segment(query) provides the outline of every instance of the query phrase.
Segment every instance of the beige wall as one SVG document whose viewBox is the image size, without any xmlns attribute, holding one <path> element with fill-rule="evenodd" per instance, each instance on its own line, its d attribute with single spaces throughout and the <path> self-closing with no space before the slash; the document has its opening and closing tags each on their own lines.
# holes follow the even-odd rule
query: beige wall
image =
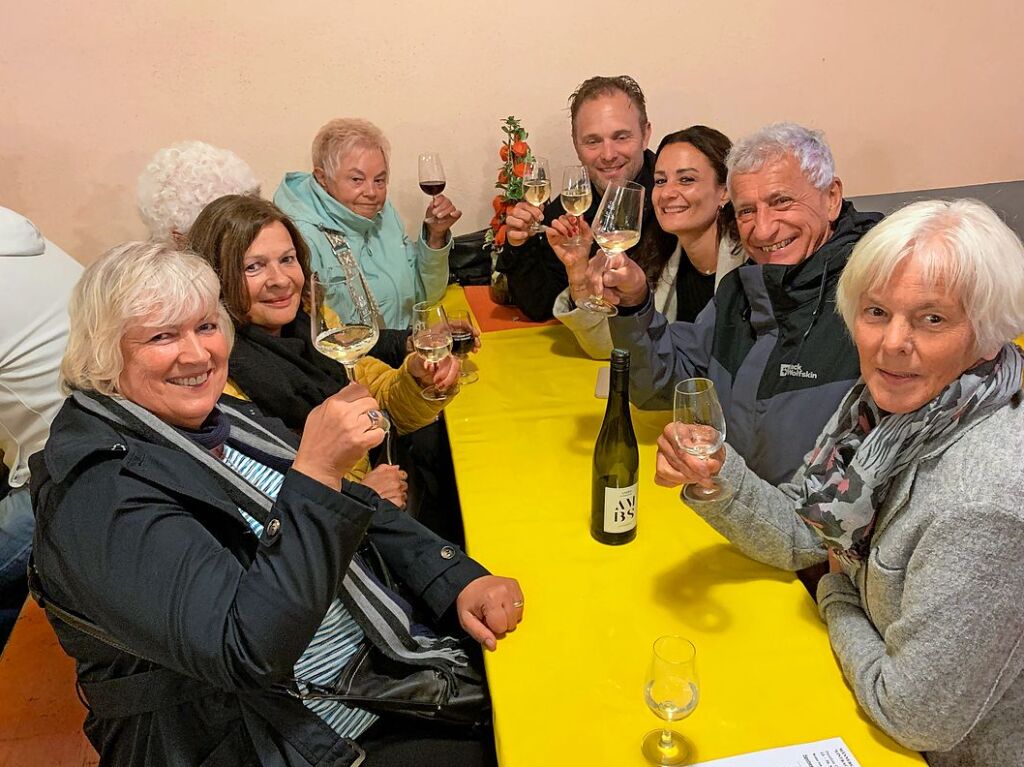
<svg viewBox="0 0 1024 767">
<path fill-rule="evenodd" d="M 0 15 L 0 204 L 27 214 L 53 240 L 87 263 L 112 244 L 144 235 L 134 207 L 134 181 L 153 151 L 176 140 L 198 138 L 235 150 L 255 167 L 269 196 L 286 170 L 307 169 L 309 142 L 318 126 L 335 115 L 362 115 L 380 124 L 394 145 L 391 194 L 408 224 L 421 215 L 425 200 L 416 186 L 416 153 L 432 147 L 444 154 L 452 198 L 466 212 L 456 232 L 482 228 L 488 220 L 500 119 L 512 112 L 523 119 L 535 150 L 558 167 L 572 156 L 565 103 L 568 93 L 590 74 L 632 73 L 647 92 L 655 137 L 699 121 L 736 137 L 766 122 L 790 118 L 826 130 L 849 194 L 863 194 L 1024 178 L 1024 86 L 1020 33 L 1024 14 L 1018 1 L 980 0 L 976 3 L 806 0 L 745 2 L 662 0 L 492 3 L 473 0 L 422 2 L 321 0 L 210 2 L 187 0 L 151 2 L 8 1 Z"/>
</svg>

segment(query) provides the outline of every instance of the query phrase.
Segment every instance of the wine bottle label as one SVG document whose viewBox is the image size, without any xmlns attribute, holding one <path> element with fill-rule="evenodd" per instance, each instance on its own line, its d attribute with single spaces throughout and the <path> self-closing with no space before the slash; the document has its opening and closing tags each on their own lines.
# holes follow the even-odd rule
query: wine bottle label
<svg viewBox="0 0 1024 767">
<path fill-rule="evenodd" d="M 638 483 L 627 487 L 618 488 L 610 487 L 605 487 L 604 518 L 604 532 L 609 533 L 625 533 L 636 527 L 636 504 Z"/>
</svg>

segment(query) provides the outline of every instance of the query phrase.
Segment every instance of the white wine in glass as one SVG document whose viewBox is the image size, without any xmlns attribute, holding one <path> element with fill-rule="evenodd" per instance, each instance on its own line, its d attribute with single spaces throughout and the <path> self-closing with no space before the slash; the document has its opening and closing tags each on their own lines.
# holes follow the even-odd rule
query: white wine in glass
<svg viewBox="0 0 1024 767">
<path fill-rule="evenodd" d="M 585 166 L 568 166 L 563 172 L 562 188 L 559 197 L 562 206 L 566 213 L 578 217 L 588 211 L 592 203 L 592 192 L 588 172 Z M 567 242 L 573 244 L 580 244 L 582 240 L 579 233 Z"/>
<path fill-rule="evenodd" d="M 535 157 L 525 163 L 523 178 L 523 191 L 525 201 L 534 206 L 542 209 L 550 197 L 551 191 L 551 183 L 547 159 L 539 157 Z M 535 223 L 530 226 L 529 234 L 536 234 L 544 231 L 544 226 Z"/>
<path fill-rule="evenodd" d="M 692 378 L 681 381 L 676 385 L 674 396 L 674 415 L 676 443 L 681 450 L 706 461 L 723 447 L 726 435 L 726 421 L 713 382 L 706 378 Z M 681 498 L 688 503 L 728 500 L 734 493 L 734 488 L 722 478 L 715 478 L 711 487 L 695 484 L 685 485 L 681 493 Z"/>
<path fill-rule="evenodd" d="M 418 302 L 413 307 L 412 341 L 415 351 L 428 363 L 436 364 L 451 354 L 453 342 L 452 333 L 444 307 L 440 303 Z M 425 399 L 436 401 L 448 399 L 450 392 L 442 390 L 432 383 L 420 392 Z"/>
<path fill-rule="evenodd" d="M 642 186 L 633 182 L 615 180 L 610 183 L 603 196 L 592 226 L 593 235 L 601 250 L 591 261 L 588 271 L 592 270 L 603 274 L 610 261 L 609 255 L 614 256 L 622 253 L 638 243 L 641 231 L 645 190 Z M 616 306 L 606 302 L 601 294 L 596 292 L 581 304 L 583 308 L 610 316 L 617 314 Z"/>
<path fill-rule="evenodd" d="M 312 343 L 318 352 L 344 365 L 349 382 L 356 382 L 355 367 L 357 362 L 371 350 L 378 340 L 381 320 L 361 273 L 336 275 L 328 281 L 322 280 L 317 272 L 312 272 L 310 279 L 310 330 Z M 350 321 L 342 320 L 332 307 L 347 305 L 354 307 Z M 381 412 L 376 420 L 376 425 L 384 431 L 390 430 L 390 419 Z"/>
<path fill-rule="evenodd" d="M 699 681 L 696 669 L 694 644 L 682 637 L 669 635 L 660 637 L 654 642 L 651 661 L 644 683 L 644 699 L 649 708 L 659 717 L 667 722 L 677 721 L 685 718 L 693 712 L 699 701 Z M 690 754 L 685 740 L 680 734 L 666 726 L 647 733 L 642 741 L 641 750 L 647 760 L 656 765 L 682 765 Z"/>
</svg>

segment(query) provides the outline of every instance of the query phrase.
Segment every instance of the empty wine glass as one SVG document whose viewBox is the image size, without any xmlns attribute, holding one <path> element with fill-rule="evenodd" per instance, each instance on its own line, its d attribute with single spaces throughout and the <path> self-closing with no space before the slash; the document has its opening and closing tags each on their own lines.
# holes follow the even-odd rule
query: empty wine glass
<svg viewBox="0 0 1024 767">
<path fill-rule="evenodd" d="M 371 350 L 378 340 L 381 321 L 370 293 L 360 272 L 333 275 L 325 282 L 316 271 L 312 273 L 310 279 L 310 329 L 313 345 L 319 352 L 343 365 L 350 383 L 356 381 L 355 368 L 357 362 Z M 390 429 L 390 421 L 386 414 L 376 410 L 369 413 L 370 419 L 377 427 L 386 432 Z M 353 306 L 351 322 L 343 320 L 331 306 Z"/>
<path fill-rule="evenodd" d="M 603 196 L 592 225 L 593 237 L 602 250 L 591 261 L 589 272 L 602 275 L 610 262 L 609 254 L 616 256 L 631 248 L 639 241 L 642 224 L 644 197 L 644 187 L 633 182 L 617 180 L 610 183 Z M 610 316 L 617 315 L 617 308 L 605 300 L 598 290 L 579 306 L 583 308 Z"/>
<path fill-rule="evenodd" d="M 472 350 L 475 342 L 474 327 L 470 313 L 465 310 L 454 310 L 447 313 L 453 341 L 452 354 L 458 358 L 460 362 L 459 384 L 470 384 L 479 380 L 478 372 L 468 369 L 468 355 Z"/>
<path fill-rule="evenodd" d="M 523 186 L 524 199 L 530 204 L 542 209 L 550 197 L 551 189 L 550 176 L 547 159 L 540 157 L 534 157 L 524 163 Z M 535 222 L 531 226 L 529 230 L 530 235 L 544 232 L 544 226 Z"/>
<path fill-rule="evenodd" d="M 706 378 L 691 378 L 679 382 L 675 387 L 674 402 L 674 424 L 685 425 L 685 429 L 675 428 L 676 442 L 679 448 L 706 461 L 723 446 L 726 434 L 726 421 L 713 382 Z M 680 494 L 685 502 L 702 502 L 726 500 L 733 495 L 734 489 L 725 480 L 715 477 L 712 488 L 697 484 L 686 484 Z"/>
<path fill-rule="evenodd" d="M 427 363 L 438 363 L 451 353 L 453 344 L 452 333 L 444 307 L 440 303 L 418 302 L 413 307 L 412 339 L 414 348 Z M 420 392 L 425 399 L 436 401 L 448 399 L 449 392 L 440 389 L 432 383 Z"/>
<path fill-rule="evenodd" d="M 694 645 L 683 637 L 669 635 L 660 637 L 654 642 L 651 662 L 644 682 L 644 696 L 646 704 L 658 716 L 668 722 L 680 720 L 690 715 L 697 706 L 699 699 L 699 681 L 696 670 Z M 688 750 L 685 739 L 678 733 L 666 726 L 647 733 L 643 739 L 641 749 L 648 761 L 658 765 L 680 765 L 688 758 Z"/>
<path fill-rule="evenodd" d="M 592 201 L 592 191 L 586 166 L 576 165 L 566 167 L 563 172 L 561 192 L 559 198 L 563 208 L 567 213 L 576 217 L 580 217 L 590 208 Z M 566 242 L 570 244 L 580 244 L 582 239 L 580 232 L 575 236 Z"/>
</svg>

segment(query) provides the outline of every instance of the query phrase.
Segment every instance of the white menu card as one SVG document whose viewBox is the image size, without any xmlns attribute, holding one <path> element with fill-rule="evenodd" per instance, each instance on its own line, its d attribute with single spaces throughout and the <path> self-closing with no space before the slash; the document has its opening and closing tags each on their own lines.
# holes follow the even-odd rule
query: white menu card
<svg viewBox="0 0 1024 767">
<path fill-rule="evenodd" d="M 832 738 L 815 742 L 765 750 L 701 763 L 692 767 L 861 767 L 841 738 Z"/>
</svg>

